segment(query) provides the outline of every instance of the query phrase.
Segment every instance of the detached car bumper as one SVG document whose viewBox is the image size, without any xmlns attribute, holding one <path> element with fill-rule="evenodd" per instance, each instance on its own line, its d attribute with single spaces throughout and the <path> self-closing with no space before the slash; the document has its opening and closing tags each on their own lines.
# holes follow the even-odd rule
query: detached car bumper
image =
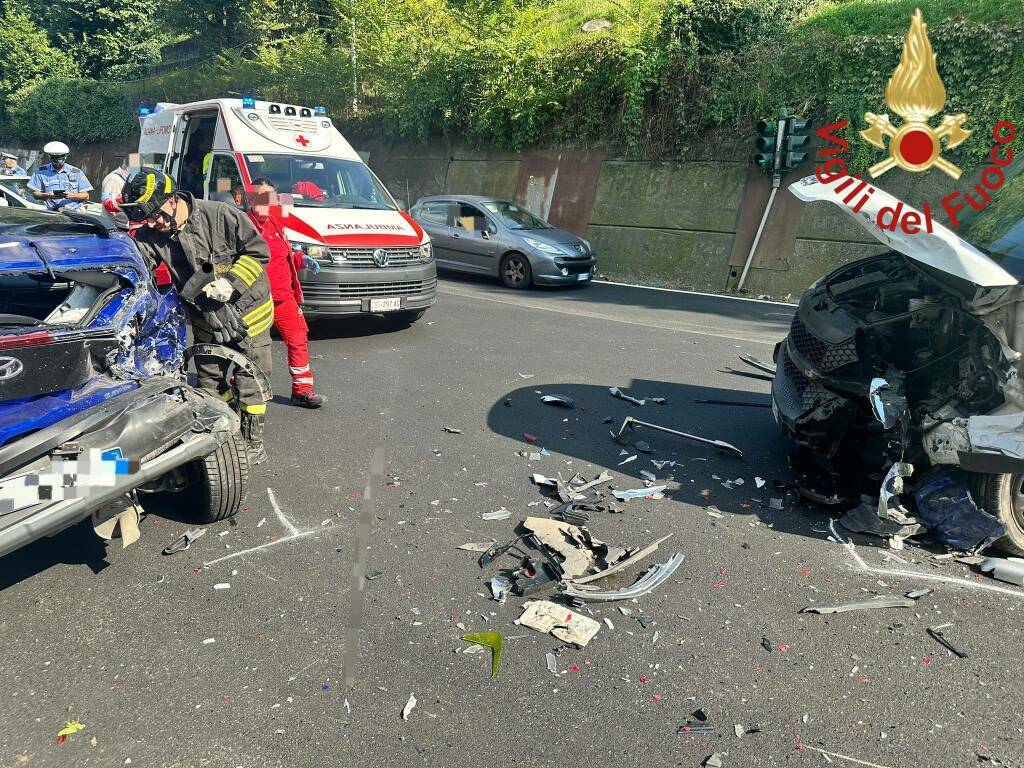
<svg viewBox="0 0 1024 768">
<path fill-rule="evenodd" d="M 534 283 L 542 285 L 565 285 L 589 282 L 592 278 L 596 269 L 596 258 L 593 254 L 586 257 L 557 257 L 531 260 Z M 568 274 L 563 274 L 564 269 Z"/>
<path fill-rule="evenodd" d="M 318 275 L 306 270 L 299 273 L 303 296 L 303 312 L 307 317 L 334 316 L 368 313 L 409 312 L 423 310 L 436 302 L 437 276 L 435 262 L 431 262 L 419 265 L 390 268 L 355 268 L 330 264 L 324 265 Z"/>
<path fill-rule="evenodd" d="M 238 429 L 238 418 L 227 404 L 210 394 L 194 389 L 173 378 L 157 377 L 146 381 L 137 389 L 5 445 L 0 453 L 0 557 L 38 539 L 52 535 L 90 516 L 93 511 L 191 461 L 211 454 Z M 95 448 L 128 461 L 128 471 L 115 473 L 110 484 L 40 489 L 38 503 L 30 503 L 25 496 L 26 478 L 52 474 L 58 467 L 57 460 L 82 460 Z"/>
</svg>

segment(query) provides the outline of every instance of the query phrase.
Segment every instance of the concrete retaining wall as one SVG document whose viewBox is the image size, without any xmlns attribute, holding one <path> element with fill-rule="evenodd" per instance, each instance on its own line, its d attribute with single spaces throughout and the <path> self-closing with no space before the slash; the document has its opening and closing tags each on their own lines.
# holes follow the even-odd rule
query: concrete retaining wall
<svg viewBox="0 0 1024 768">
<path fill-rule="evenodd" d="M 769 192 L 769 179 L 753 170 L 744 155 L 713 161 L 665 162 L 624 160 L 607 151 L 564 149 L 532 150 L 521 154 L 495 151 L 440 139 L 426 144 L 392 144 L 379 139 L 351 137 L 353 144 L 395 196 L 411 206 L 419 197 L 436 194 L 480 194 L 515 200 L 558 225 L 590 240 L 599 255 L 599 274 L 610 280 L 712 292 L 734 291 Z M 826 204 L 804 205 L 783 189 L 778 195 L 745 285 L 749 294 L 795 298 L 817 277 L 842 263 L 883 251 L 882 247 L 840 211 Z M 953 189 L 951 181 L 937 170 L 922 175 L 891 171 L 881 182 L 886 189 L 914 204 L 936 199 L 935 189 Z M 71 162 L 84 168 L 95 186 L 116 165 L 119 154 L 132 150 L 132 141 L 120 144 L 73 148 Z M 786 177 L 784 186 L 814 171 L 809 163 Z M 15 150 L 27 162 L 35 162 L 37 153 Z M 974 179 L 957 181 L 956 188 L 970 187 Z"/>
</svg>

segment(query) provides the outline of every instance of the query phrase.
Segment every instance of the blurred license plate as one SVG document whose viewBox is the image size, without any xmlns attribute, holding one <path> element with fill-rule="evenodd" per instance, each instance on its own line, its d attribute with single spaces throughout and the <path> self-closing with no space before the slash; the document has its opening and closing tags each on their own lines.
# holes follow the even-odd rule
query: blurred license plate
<svg viewBox="0 0 1024 768">
<path fill-rule="evenodd" d="M 370 312 L 381 312 L 401 309 L 401 298 L 387 298 L 385 299 L 371 299 L 370 304 Z"/>
<path fill-rule="evenodd" d="M 587 280 L 591 277 L 589 273 L 582 273 L 577 276 L 577 281 L 582 282 Z"/>
</svg>

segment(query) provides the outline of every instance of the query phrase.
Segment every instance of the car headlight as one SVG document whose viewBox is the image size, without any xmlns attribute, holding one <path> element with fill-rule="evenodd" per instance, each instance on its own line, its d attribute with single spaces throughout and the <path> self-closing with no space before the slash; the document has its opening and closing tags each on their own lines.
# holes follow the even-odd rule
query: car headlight
<svg viewBox="0 0 1024 768">
<path fill-rule="evenodd" d="M 319 261 L 331 262 L 332 258 L 329 249 L 325 246 L 312 244 L 299 243 L 295 246 L 306 255 L 311 257 Z"/>
<path fill-rule="evenodd" d="M 524 241 L 533 248 L 543 253 L 559 255 L 563 252 L 553 245 L 528 237 L 524 237 Z"/>
<path fill-rule="evenodd" d="M 419 258 L 421 262 L 429 262 L 433 257 L 431 241 L 428 240 L 419 246 Z"/>
</svg>

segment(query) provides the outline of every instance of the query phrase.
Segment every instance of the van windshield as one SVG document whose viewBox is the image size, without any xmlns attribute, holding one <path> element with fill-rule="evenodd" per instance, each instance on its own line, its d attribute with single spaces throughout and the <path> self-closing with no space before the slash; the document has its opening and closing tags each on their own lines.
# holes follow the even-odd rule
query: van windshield
<svg viewBox="0 0 1024 768">
<path fill-rule="evenodd" d="M 250 177 L 254 182 L 261 178 L 269 179 L 280 194 L 291 194 L 295 206 L 383 210 L 398 210 L 394 200 L 366 166 L 359 162 L 326 157 L 268 154 L 245 154 Z"/>
</svg>

